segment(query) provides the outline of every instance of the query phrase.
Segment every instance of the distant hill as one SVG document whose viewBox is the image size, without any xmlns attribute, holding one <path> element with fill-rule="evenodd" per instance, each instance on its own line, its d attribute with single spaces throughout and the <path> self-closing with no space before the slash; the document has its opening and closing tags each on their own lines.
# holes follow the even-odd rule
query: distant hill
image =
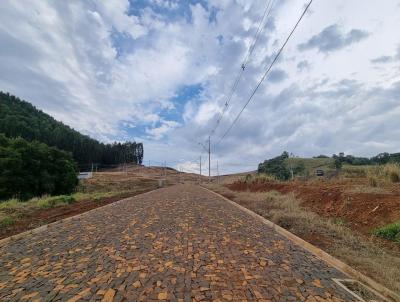
<svg viewBox="0 0 400 302">
<path fill-rule="evenodd" d="M 72 153 L 74 160 L 79 164 L 99 163 L 104 164 L 117 164 L 127 162 L 131 162 L 141 164 L 143 159 L 143 144 L 134 142 L 107 144 L 103 144 L 98 141 L 80 133 L 33 106 L 29 103 L 7 93 L 0 92 L 0 132 L 11 138 L 21 137 L 29 141 L 35 140 L 58 148 Z"/>
<path fill-rule="evenodd" d="M 287 180 L 292 178 L 295 176 L 305 176 L 313 175 L 317 169 L 322 170 L 326 173 L 331 173 L 340 169 L 343 165 L 356 166 L 381 165 L 391 163 L 396 164 L 400 164 L 400 153 L 391 153 L 384 152 L 370 158 L 364 157 L 358 157 L 351 155 L 346 155 L 342 152 L 337 155 L 335 154 L 331 157 L 321 155 L 311 158 L 302 158 L 290 156 L 288 152 L 284 151 L 281 155 L 267 160 L 259 164 L 258 169 L 258 173 L 263 173 L 268 174 L 280 180 Z"/>
</svg>

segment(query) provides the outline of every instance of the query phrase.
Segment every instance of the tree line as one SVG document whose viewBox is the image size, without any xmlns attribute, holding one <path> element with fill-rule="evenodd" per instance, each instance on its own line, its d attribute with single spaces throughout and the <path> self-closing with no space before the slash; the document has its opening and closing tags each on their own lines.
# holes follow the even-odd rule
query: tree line
<svg viewBox="0 0 400 302">
<path fill-rule="evenodd" d="M 4 134 L 0 134 L 0 200 L 11 198 L 16 198 L 21 200 L 25 200 L 36 196 L 68 194 L 72 192 L 78 183 L 77 176 L 77 169 L 76 164 L 69 153 L 36 141 L 30 142 L 21 138 L 7 138 Z"/>
<path fill-rule="evenodd" d="M 141 164 L 143 160 L 143 143 L 132 142 L 105 144 L 80 133 L 66 125 L 56 120 L 49 115 L 39 110 L 29 103 L 7 93 L 0 92 L 0 132 L 11 138 L 21 137 L 28 141 L 38 141 L 65 151 L 71 152 L 74 160 L 79 164 L 97 163 L 104 164 L 119 164 L 127 162 Z"/>
<path fill-rule="evenodd" d="M 258 173 L 265 173 L 274 176 L 276 179 L 284 181 L 292 178 L 297 175 L 300 175 L 305 172 L 305 164 L 301 161 L 292 161 L 288 152 L 284 151 L 282 154 L 276 157 L 266 160 L 258 165 Z M 315 156 L 314 158 L 332 158 L 333 165 L 337 170 L 341 168 L 343 164 L 353 165 L 357 166 L 364 165 L 383 165 L 389 163 L 395 163 L 400 164 L 400 153 L 393 153 L 391 154 L 386 152 L 377 154 L 377 155 L 370 158 L 366 157 L 358 157 L 351 155 L 346 155 L 342 152 L 337 155 L 333 153 L 332 157 L 324 155 Z"/>
</svg>

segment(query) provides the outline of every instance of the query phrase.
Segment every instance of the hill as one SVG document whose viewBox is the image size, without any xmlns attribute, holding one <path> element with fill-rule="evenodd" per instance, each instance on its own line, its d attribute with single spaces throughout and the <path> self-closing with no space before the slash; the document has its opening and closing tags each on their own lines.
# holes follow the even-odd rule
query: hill
<svg viewBox="0 0 400 302">
<path fill-rule="evenodd" d="M 131 162 L 141 164 L 143 157 L 143 145 L 140 143 L 132 142 L 108 144 L 104 144 L 83 134 L 56 120 L 49 115 L 38 109 L 31 104 L 7 93 L 0 92 L 0 133 L 4 133 L 9 138 L 21 137 L 28 141 L 37 141 L 72 153 L 74 160 L 80 164 L 98 163 L 105 164 L 117 164 L 125 162 Z"/>
</svg>

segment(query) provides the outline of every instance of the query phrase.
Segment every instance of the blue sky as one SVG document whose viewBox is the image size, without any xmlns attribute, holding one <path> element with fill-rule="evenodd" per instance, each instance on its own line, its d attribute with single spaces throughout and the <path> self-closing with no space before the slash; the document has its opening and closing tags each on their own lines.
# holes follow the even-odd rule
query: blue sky
<svg viewBox="0 0 400 302">
<path fill-rule="evenodd" d="M 394 34 L 400 23 L 400 1 L 315 1 L 275 66 L 233 129 L 221 144 L 216 144 L 244 104 L 299 16 L 307 1 L 299 0 L 270 1 L 224 0 L 179 1 L 175 0 L 53 1 L 19 1 L 5 0 L 0 2 L 0 89 L 15 94 L 67 124 L 82 132 L 105 142 L 129 140 L 143 141 L 145 145 L 145 161 L 164 162 L 187 171 L 198 170 L 198 157 L 202 151 L 198 143 L 205 141 L 223 108 L 230 90 L 256 32 L 266 5 L 272 6 L 270 15 L 262 25 L 262 33 L 225 114 L 212 138 L 213 158 L 213 173 L 218 159 L 222 173 L 255 169 L 257 163 L 287 150 L 301 157 L 342 152 L 366 156 L 385 151 L 399 153 L 400 87 L 400 38 Z"/>
</svg>

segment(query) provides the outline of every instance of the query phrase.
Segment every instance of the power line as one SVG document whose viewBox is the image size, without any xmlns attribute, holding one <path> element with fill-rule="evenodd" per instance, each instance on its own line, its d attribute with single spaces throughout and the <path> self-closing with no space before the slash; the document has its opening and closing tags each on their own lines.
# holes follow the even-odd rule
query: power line
<svg viewBox="0 0 400 302">
<path fill-rule="evenodd" d="M 314 0 L 310 0 L 310 1 L 306 7 L 295 25 L 282 46 L 278 52 L 268 68 L 255 88 L 245 104 L 234 120 L 230 126 L 218 142 L 217 144 L 218 146 L 221 142 L 226 136 L 230 131 L 238 120 L 244 110 L 250 102 L 261 85 L 269 73 L 269 72 L 279 57 L 291 37 L 301 21 L 311 5 L 313 1 Z"/>
<path fill-rule="evenodd" d="M 210 133 L 210 136 L 213 136 L 221 121 L 224 115 L 228 108 L 234 93 L 243 75 L 245 69 L 250 59 L 250 57 L 254 50 L 261 33 L 263 29 L 264 20 L 268 18 L 272 10 L 273 5 L 276 0 L 269 0 L 263 14 L 252 42 L 249 47 L 247 51 L 246 56 L 244 60 L 241 65 L 240 70 L 228 95 L 228 99 L 225 103 L 223 111 L 219 115 L 216 124 Z"/>
</svg>

